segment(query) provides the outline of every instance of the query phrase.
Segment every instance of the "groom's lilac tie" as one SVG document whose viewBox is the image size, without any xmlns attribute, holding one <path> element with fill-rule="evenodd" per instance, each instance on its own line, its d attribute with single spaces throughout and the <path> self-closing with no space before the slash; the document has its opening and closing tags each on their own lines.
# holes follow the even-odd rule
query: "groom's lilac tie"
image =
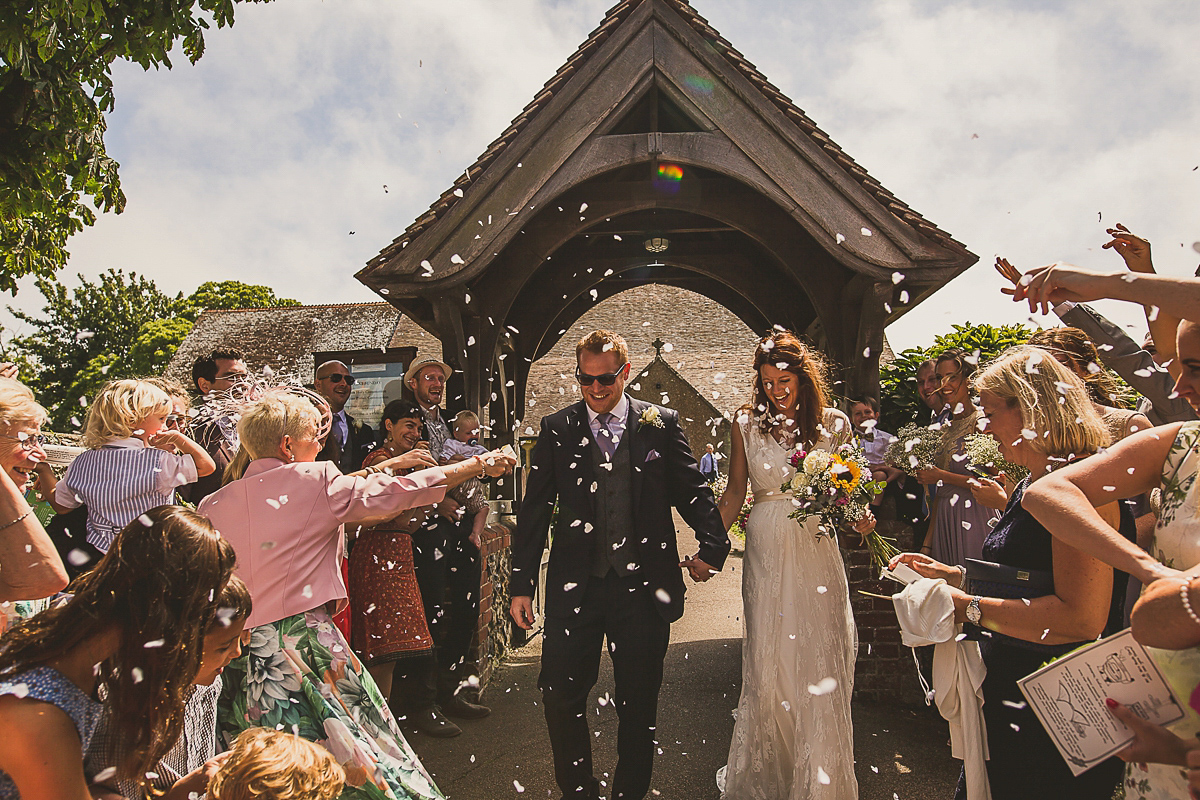
<svg viewBox="0 0 1200 800">
<path fill-rule="evenodd" d="M 613 414 L 606 412 L 597 415 L 597 423 L 599 423 L 599 429 L 595 438 L 598 445 L 606 457 L 606 461 L 611 461 L 618 444 L 609 426 L 616 418 Z"/>
</svg>

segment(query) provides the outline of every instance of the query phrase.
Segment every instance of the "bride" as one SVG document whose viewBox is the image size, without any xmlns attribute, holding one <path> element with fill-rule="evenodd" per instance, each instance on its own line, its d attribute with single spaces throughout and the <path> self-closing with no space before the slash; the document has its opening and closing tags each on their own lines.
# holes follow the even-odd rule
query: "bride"
<svg viewBox="0 0 1200 800">
<path fill-rule="evenodd" d="M 792 472 L 788 462 L 795 449 L 833 449 L 851 440 L 851 424 L 844 414 L 830 407 L 824 365 L 818 353 L 810 350 L 791 332 L 777 331 L 759 342 L 753 363 L 757 373 L 751 405 L 740 411 L 732 440 L 728 486 L 719 504 L 727 528 L 738 518 L 749 478 L 756 502 L 747 522 L 743 583 L 745 632 L 743 646 L 742 688 L 727 765 L 718 772 L 717 782 L 726 800 L 804 800 L 821 797 L 852 800 L 857 797 L 851 717 L 851 699 L 857 643 L 846 575 L 836 539 L 818 533 L 816 516 L 799 523 L 788 516 L 794 508 L 779 488 Z M 868 513 L 855 530 L 871 530 L 875 521 Z"/>
</svg>

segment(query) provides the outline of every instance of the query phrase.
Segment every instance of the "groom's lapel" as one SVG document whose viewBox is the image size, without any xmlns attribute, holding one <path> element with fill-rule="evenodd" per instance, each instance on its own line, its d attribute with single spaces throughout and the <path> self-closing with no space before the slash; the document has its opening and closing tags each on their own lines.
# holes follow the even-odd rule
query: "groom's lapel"
<svg viewBox="0 0 1200 800">
<path fill-rule="evenodd" d="M 630 397 L 626 426 L 626 436 L 629 440 L 632 471 L 631 483 L 632 493 L 632 508 L 635 518 L 640 506 L 646 457 L 649 451 L 649 442 L 645 432 L 639 430 L 641 414 L 648 404 Z"/>
<path fill-rule="evenodd" d="M 585 404 L 580 400 L 568 414 L 569 425 L 567 434 L 569 438 L 567 443 L 574 453 L 575 469 L 571 470 L 578 483 L 579 490 L 587 496 L 590 510 L 595 516 L 595 493 L 590 489 L 595 479 L 593 472 L 591 451 L 592 436 Z"/>
</svg>

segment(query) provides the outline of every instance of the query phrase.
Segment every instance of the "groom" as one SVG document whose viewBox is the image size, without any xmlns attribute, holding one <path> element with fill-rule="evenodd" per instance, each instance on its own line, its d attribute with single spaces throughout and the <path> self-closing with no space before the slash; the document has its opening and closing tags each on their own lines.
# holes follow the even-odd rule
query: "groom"
<svg viewBox="0 0 1200 800">
<path fill-rule="evenodd" d="M 605 636 L 613 665 L 618 716 L 618 763 L 612 786 L 612 799 L 639 800 L 649 791 L 656 729 L 656 712 L 671 624 L 683 614 L 684 584 L 680 568 L 686 567 L 695 581 L 703 582 L 720 569 L 731 547 L 712 494 L 699 470 L 675 412 L 624 395 L 630 367 L 626 342 L 616 333 L 598 329 L 577 344 L 577 377 L 584 400 L 543 419 L 513 540 L 512 615 L 519 626 L 528 630 L 533 624 L 532 597 L 556 502 L 558 506 L 546 582 L 544 637 L 540 680 L 557 781 L 565 799 L 595 800 L 600 788 L 593 771 L 586 701 L 596 681 Z M 697 534 L 699 554 L 680 562 L 671 510 L 673 505 Z"/>
</svg>

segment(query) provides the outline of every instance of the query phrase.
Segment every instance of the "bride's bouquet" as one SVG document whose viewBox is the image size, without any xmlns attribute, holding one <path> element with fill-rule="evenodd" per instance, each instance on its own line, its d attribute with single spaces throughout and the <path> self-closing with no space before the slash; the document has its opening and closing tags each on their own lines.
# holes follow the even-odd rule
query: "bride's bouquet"
<svg viewBox="0 0 1200 800">
<path fill-rule="evenodd" d="M 889 445 L 884 456 L 886 463 L 904 471 L 911 475 L 917 471 L 934 465 L 943 443 L 943 432 L 935 427 L 926 427 L 911 423 L 901 427 L 896 436 L 896 440 Z"/>
<path fill-rule="evenodd" d="M 818 449 L 807 451 L 797 449 L 789 460 L 794 473 L 781 485 L 781 491 L 789 495 L 794 508 L 788 517 L 802 521 L 814 515 L 819 517 L 818 535 L 834 536 L 839 528 L 852 526 L 867 513 L 871 500 L 885 489 L 887 482 L 871 480 L 871 470 L 864 452 L 859 448 L 846 444 L 833 451 Z M 864 536 L 875 560 L 884 564 L 899 551 L 878 533 L 873 531 Z"/>
</svg>

